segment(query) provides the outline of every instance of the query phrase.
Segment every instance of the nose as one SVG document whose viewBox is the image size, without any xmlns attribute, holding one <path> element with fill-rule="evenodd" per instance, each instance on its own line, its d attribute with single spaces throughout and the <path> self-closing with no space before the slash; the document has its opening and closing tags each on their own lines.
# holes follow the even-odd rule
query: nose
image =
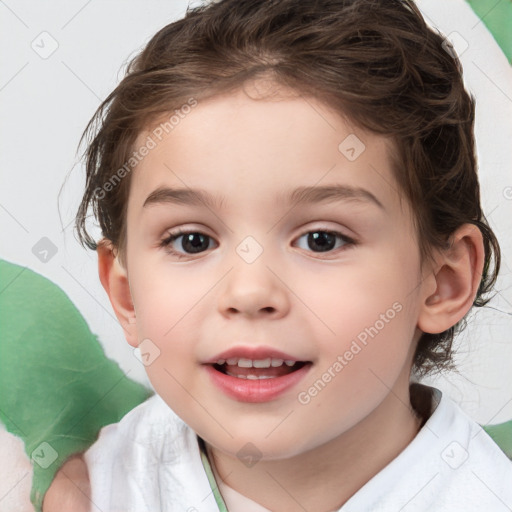
<svg viewBox="0 0 512 512">
<path fill-rule="evenodd" d="M 280 276 L 278 271 L 267 266 L 263 259 L 259 259 L 250 264 L 243 261 L 237 262 L 223 281 L 218 303 L 219 311 L 223 316 L 230 317 L 239 315 L 250 318 L 268 318 L 277 319 L 287 315 L 290 306 L 289 299 L 289 293 L 284 276 Z"/>
</svg>

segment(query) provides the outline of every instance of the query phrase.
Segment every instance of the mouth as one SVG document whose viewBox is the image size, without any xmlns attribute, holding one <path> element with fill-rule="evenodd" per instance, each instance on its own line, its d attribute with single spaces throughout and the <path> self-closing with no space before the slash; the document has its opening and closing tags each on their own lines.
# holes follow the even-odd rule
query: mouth
<svg viewBox="0 0 512 512">
<path fill-rule="evenodd" d="M 290 394 L 308 374 L 313 362 L 286 353 L 269 346 L 250 346 L 238 345 L 224 351 L 203 362 L 204 367 L 211 383 L 226 396 L 239 402 L 258 403 L 273 401 Z"/>
<path fill-rule="evenodd" d="M 258 359 L 234 358 L 220 359 L 216 362 L 212 364 L 213 369 L 223 374 L 240 379 L 253 380 L 258 380 L 273 379 L 285 376 L 299 370 L 312 362 L 308 361 L 304 361 L 286 360 L 278 358 L 269 357 L 264 359 Z"/>
</svg>

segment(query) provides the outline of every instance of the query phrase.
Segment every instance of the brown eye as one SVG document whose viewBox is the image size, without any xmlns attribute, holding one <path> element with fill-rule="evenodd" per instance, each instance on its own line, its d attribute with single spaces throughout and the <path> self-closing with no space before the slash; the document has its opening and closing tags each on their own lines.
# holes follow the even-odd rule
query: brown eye
<svg viewBox="0 0 512 512">
<path fill-rule="evenodd" d="M 178 231 L 180 232 L 171 233 L 166 239 L 162 240 L 161 244 L 169 253 L 177 255 L 179 257 L 183 257 L 188 254 L 190 255 L 200 253 L 210 248 L 210 241 L 213 240 L 209 236 L 199 232 L 190 232 Z"/>
<path fill-rule="evenodd" d="M 299 237 L 299 240 L 306 238 L 305 247 L 300 247 L 315 252 L 328 252 L 332 250 L 354 244 L 353 240 L 338 232 L 323 230 L 312 230 Z M 337 240 L 342 242 L 337 244 Z"/>
</svg>

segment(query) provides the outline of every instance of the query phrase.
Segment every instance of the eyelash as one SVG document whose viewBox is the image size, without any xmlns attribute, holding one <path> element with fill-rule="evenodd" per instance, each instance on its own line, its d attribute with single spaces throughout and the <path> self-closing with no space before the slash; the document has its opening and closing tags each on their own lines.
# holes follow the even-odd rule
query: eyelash
<svg viewBox="0 0 512 512">
<path fill-rule="evenodd" d="M 159 247 L 164 248 L 166 252 L 180 259 L 188 258 L 195 255 L 193 253 L 189 254 L 183 254 L 171 248 L 171 245 L 175 240 L 184 235 L 193 234 L 198 234 L 203 235 L 211 239 L 212 237 L 196 230 L 182 230 L 180 229 L 174 232 L 168 233 L 168 236 L 160 241 Z M 327 229 L 319 228 L 307 231 L 298 237 L 299 240 L 302 237 L 311 233 L 325 233 L 336 236 L 343 240 L 344 244 L 342 247 L 336 249 L 346 250 L 357 245 L 357 241 L 339 232 Z M 331 254 L 334 250 L 324 251 Z M 315 254 L 322 254 L 322 252 L 318 252 Z"/>
</svg>

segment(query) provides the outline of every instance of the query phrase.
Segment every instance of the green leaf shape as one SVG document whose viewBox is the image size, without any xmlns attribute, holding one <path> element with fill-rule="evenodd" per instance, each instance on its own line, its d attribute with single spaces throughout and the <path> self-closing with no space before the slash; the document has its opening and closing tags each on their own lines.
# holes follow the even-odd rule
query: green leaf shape
<svg viewBox="0 0 512 512">
<path fill-rule="evenodd" d="M 96 440 L 101 427 L 117 422 L 129 411 L 152 395 L 152 391 L 127 377 L 117 363 L 107 358 L 97 338 L 90 330 L 84 318 L 68 297 L 56 284 L 27 268 L 0 259 L 0 418 L 8 431 L 22 439 L 28 456 L 32 461 L 34 471 L 31 498 L 36 510 L 40 512 L 44 496 L 56 472 L 69 456 L 86 449 Z"/>
</svg>

